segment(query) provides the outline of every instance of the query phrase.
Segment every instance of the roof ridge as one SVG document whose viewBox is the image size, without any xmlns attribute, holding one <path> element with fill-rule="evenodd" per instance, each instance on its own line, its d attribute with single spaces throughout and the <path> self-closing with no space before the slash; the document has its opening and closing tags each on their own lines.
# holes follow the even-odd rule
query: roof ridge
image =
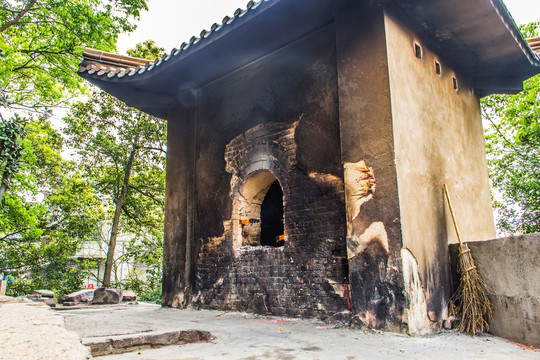
<svg viewBox="0 0 540 360">
<path fill-rule="evenodd" d="M 101 62 L 122 67 L 135 67 L 144 66 L 150 63 L 155 62 L 152 60 L 113 53 L 94 49 L 90 48 L 86 48 L 83 53 L 83 58 L 86 60 L 92 60 Z"/>
<path fill-rule="evenodd" d="M 183 42 L 178 48 L 174 48 L 168 53 L 161 57 L 154 60 L 143 59 L 96 50 L 88 48 L 83 51 L 83 61 L 79 68 L 79 73 L 86 72 L 90 74 L 97 73 L 98 76 L 106 75 L 111 78 L 117 75 L 119 79 L 127 75 L 132 76 L 136 74 L 142 74 L 147 71 L 150 71 L 191 48 L 202 40 L 207 38 L 219 31 L 226 26 L 232 24 L 237 19 L 242 17 L 249 12 L 258 8 L 262 3 L 274 0 L 250 0 L 247 4 L 245 9 L 237 8 L 234 13 L 233 17 L 225 16 L 220 24 L 214 23 L 209 30 L 203 29 L 198 37 L 193 35 L 188 42 Z"/>
</svg>

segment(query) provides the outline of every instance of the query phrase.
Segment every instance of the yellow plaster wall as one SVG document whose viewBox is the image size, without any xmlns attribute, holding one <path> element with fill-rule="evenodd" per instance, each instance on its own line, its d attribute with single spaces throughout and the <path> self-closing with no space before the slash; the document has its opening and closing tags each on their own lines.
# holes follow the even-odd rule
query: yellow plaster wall
<svg viewBox="0 0 540 360">
<path fill-rule="evenodd" d="M 410 251 L 418 263 L 418 270 L 432 320 L 443 316 L 448 296 L 447 243 L 457 241 L 443 193 L 443 183 L 448 184 L 462 235 L 466 240 L 485 240 L 495 237 L 494 223 L 491 205 L 480 111 L 478 99 L 466 83 L 466 79 L 452 69 L 410 32 L 393 19 L 391 15 L 385 14 L 385 20 L 392 112 L 403 243 L 403 247 Z M 414 48 L 415 42 L 422 46 L 423 56 L 420 61 L 415 55 Z M 440 63 L 442 71 L 440 77 L 435 70 L 435 60 Z M 455 75 L 458 82 L 458 91 L 454 91 L 452 79 Z"/>
</svg>

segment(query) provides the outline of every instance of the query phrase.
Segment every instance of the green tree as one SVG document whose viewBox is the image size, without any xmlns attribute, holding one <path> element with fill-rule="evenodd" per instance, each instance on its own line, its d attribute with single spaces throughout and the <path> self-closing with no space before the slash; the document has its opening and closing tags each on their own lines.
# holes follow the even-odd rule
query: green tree
<svg viewBox="0 0 540 360">
<path fill-rule="evenodd" d="M 59 293 L 65 293 L 80 289 L 88 264 L 74 258 L 82 241 L 88 240 L 103 215 L 100 201 L 97 197 L 91 184 L 83 178 L 75 163 L 64 160 L 61 155 L 63 143 L 61 135 L 51 127 L 48 121 L 43 119 L 29 120 L 26 126 L 26 135 L 21 144 L 21 167 L 13 176 L 11 191 L 5 195 L 0 204 L 0 271 L 9 272 L 16 281 L 8 287 L 10 294 L 20 295 L 38 288 L 48 288 Z"/>
<path fill-rule="evenodd" d="M 7 190 L 9 181 L 11 177 L 18 169 L 20 165 L 20 161 L 22 146 L 21 142 L 24 135 L 24 122 L 17 114 L 7 120 L 3 120 L 0 113 L 0 167 L 1 171 L 0 190 L 0 201 L 1 201 L 6 190 Z"/>
<path fill-rule="evenodd" d="M 139 18 L 140 12 L 147 9 L 146 0 L 72 0 L 68 1 L 50 0 L 2 0 L 0 4 L 0 138 L 4 139 L 0 161 L 1 179 L 0 200 L 7 188 L 10 178 L 19 166 L 19 156 L 18 145 L 24 133 L 22 118 L 12 115 L 18 111 L 37 111 L 43 114 L 48 113 L 52 107 L 72 96 L 77 95 L 83 87 L 83 82 L 76 72 L 81 54 L 86 46 L 104 50 L 114 50 L 119 33 L 132 31 L 135 27 L 133 21 Z"/>
<path fill-rule="evenodd" d="M 87 177 L 93 181 L 103 200 L 109 202 L 112 209 L 111 229 L 108 243 L 107 258 L 103 282 L 104 287 L 110 286 L 113 267 L 117 236 L 120 231 L 161 239 L 164 197 L 165 146 L 166 124 L 163 120 L 155 118 L 129 107 L 122 102 L 105 93 L 96 91 L 89 100 L 74 104 L 69 116 L 65 120 L 67 126 L 65 130 L 73 147 L 77 149 Z"/>
<path fill-rule="evenodd" d="M 126 247 L 126 253 L 118 260 L 130 263 L 135 263 L 140 265 L 140 267 L 133 267 L 128 278 L 121 281 L 120 286 L 135 291 L 141 301 L 154 301 L 159 303 L 161 300 L 162 260 L 163 256 L 163 238 L 161 234 L 155 234 L 151 236 L 144 234 L 137 236 L 130 240 Z M 156 230 L 162 228 L 159 225 Z"/>
<path fill-rule="evenodd" d="M 153 60 L 161 57 L 165 55 L 165 49 L 157 46 L 153 40 L 149 39 L 141 43 L 137 43 L 134 49 L 128 49 L 127 52 L 129 56 L 138 57 L 140 58 Z"/>
<path fill-rule="evenodd" d="M 525 81 L 523 91 L 515 95 L 493 95 L 482 99 L 482 106 L 483 116 L 489 125 L 485 130 L 485 134 L 489 173 L 493 190 L 494 205 L 497 211 L 498 229 L 502 232 L 508 234 L 540 232 L 540 74 Z M 538 36 L 540 21 L 521 26 L 522 33 L 527 37 Z"/>
<path fill-rule="evenodd" d="M 162 242 L 162 230 L 165 177 L 165 160 L 166 124 L 163 120 L 150 116 L 128 106 L 104 92 L 96 91 L 89 100 L 73 104 L 70 115 L 65 120 L 67 125 L 66 132 L 73 146 L 77 149 L 88 178 L 95 182 L 96 189 L 102 194 L 102 198 L 110 201 L 112 212 L 111 229 L 107 249 L 107 256 L 103 280 L 103 285 L 108 288 L 111 284 L 117 238 L 119 231 L 129 232 L 136 235 L 135 240 L 131 245 L 134 250 L 136 242 L 146 238 L 154 239 L 154 244 Z M 155 58 L 163 54 L 164 50 L 149 40 L 128 52 L 132 56 Z"/>
<path fill-rule="evenodd" d="M 86 46 L 108 51 L 115 49 L 118 34 L 134 30 L 133 20 L 139 19 L 140 10 L 147 10 L 146 0 L 72 0 L 68 1 L 50 0 L 5 0 L 0 2 L 0 97 L 5 107 L 18 108 L 47 109 L 66 97 L 73 94 L 81 88 L 82 82 L 76 73 L 81 54 Z"/>
</svg>

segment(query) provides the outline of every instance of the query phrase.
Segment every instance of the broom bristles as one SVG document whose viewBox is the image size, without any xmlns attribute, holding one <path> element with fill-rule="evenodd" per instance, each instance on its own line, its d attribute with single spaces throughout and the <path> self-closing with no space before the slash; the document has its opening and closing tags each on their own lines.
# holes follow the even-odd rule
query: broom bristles
<svg viewBox="0 0 540 360">
<path fill-rule="evenodd" d="M 458 270 L 460 274 L 460 282 L 457 291 L 452 297 L 450 310 L 453 315 L 461 318 L 460 327 L 460 331 L 475 335 L 478 332 L 486 332 L 489 328 L 488 320 L 492 317 L 492 305 L 487 293 L 486 287 L 477 270 L 469 248 L 465 243 L 459 247 L 460 252 L 458 258 Z"/>
</svg>

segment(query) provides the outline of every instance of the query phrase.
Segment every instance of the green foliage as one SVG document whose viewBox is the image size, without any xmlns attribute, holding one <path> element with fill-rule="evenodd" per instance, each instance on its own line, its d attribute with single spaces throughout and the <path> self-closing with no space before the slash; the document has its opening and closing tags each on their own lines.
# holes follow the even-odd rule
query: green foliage
<svg viewBox="0 0 540 360">
<path fill-rule="evenodd" d="M 137 43 L 134 49 L 128 49 L 126 53 L 130 56 L 137 57 L 150 60 L 153 60 L 164 56 L 165 52 L 165 49 L 157 46 L 153 40 L 147 40 L 142 43 Z"/>
<path fill-rule="evenodd" d="M 489 173 L 494 191 L 494 204 L 497 210 L 499 230 L 507 234 L 540 232 L 540 74 L 524 82 L 524 89 L 521 93 L 514 95 L 493 95 L 482 100 L 483 118 L 489 121 L 490 126 L 486 128 L 485 133 Z M 540 22 L 523 25 L 522 30 L 527 37 L 537 36 Z"/>
<path fill-rule="evenodd" d="M 0 93 L 7 107 L 29 107 L 33 108 L 48 107 L 79 90 L 83 82 L 76 73 L 81 54 L 86 46 L 108 51 L 115 49 L 118 33 L 134 30 L 133 20 L 139 19 L 140 10 L 147 10 L 146 0 L 72 0 L 68 1 L 50 0 L 5 0 L 0 3 Z"/>
<path fill-rule="evenodd" d="M 0 118 L 0 169 L 3 175 L 7 180 L 17 171 L 20 165 L 19 160 L 21 155 L 22 145 L 22 140 L 24 136 L 24 121 L 17 115 L 16 115 L 6 120 Z"/>
<path fill-rule="evenodd" d="M 97 134 L 97 141 L 91 145 L 108 153 L 111 167 L 99 166 L 92 170 L 92 161 L 81 161 L 82 165 L 64 160 L 61 155 L 63 140 L 59 133 L 52 128 L 45 117 L 38 119 L 23 119 L 15 115 L 5 122 L 0 112 L 0 164 L 4 177 L 0 190 L 3 194 L 10 179 L 9 190 L 0 200 L 0 270 L 9 271 L 14 282 L 10 287 L 13 294 L 26 293 L 37 287 L 46 287 L 61 292 L 79 290 L 91 264 L 73 258 L 83 242 L 92 241 L 112 204 L 118 197 L 119 184 L 110 183 L 121 172 L 124 148 L 115 144 L 134 133 L 118 131 L 106 125 L 107 130 L 97 127 L 88 135 Z M 84 47 L 113 51 L 119 33 L 133 30 L 141 11 L 147 9 L 146 0 L 6 0 L 0 2 L 0 111 L 14 113 L 20 110 L 30 110 L 49 115 L 51 107 L 84 90 L 83 82 L 76 72 Z M 124 226 L 152 237 L 159 233 L 160 214 L 155 209 L 162 200 L 159 195 L 151 195 L 153 191 L 163 191 L 162 176 L 158 170 L 136 164 L 134 181 L 122 210 L 130 215 Z M 155 49 L 153 42 L 148 41 L 136 50 L 142 55 L 159 55 L 161 49 Z M 136 147 L 136 153 L 143 156 L 152 150 Z M 157 156 L 152 164 L 159 163 L 160 170 L 165 167 Z M 116 105 L 109 99 L 111 105 L 106 111 L 114 111 Z M 147 180 L 155 175 L 159 184 Z M 149 126 L 147 130 L 159 133 L 155 127 Z M 138 113 L 140 120 L 146 116 Z M 92 146 L 84 148 L 92 152 Z"/>
<path fill-rule="evenodd" d="M 531 22 L 527 24 L 524 24 L 520 26 L 520 30 L 524 37 L 525 38 L 531 38 L 539 36 L 540 21 L 534 21 L 536 22 Z"/>
<path fill-rule="evenodd" d="M 149 231 L 154 235 L 161 232 L 163 197 L 164 196 L 166 123 L 162 120 L 147 115 L 126 105 L 104 92 L 94 92 L 90 100 L 73 104 L 70 116 L 65 118 L 66 126 L 65 131 L 69 138 L 70 145 L 77 149 L 80 161 L 85 171 L 85 176 L 92 181 L 104 201 L 108 201 L 111 209 L 122 190 L 126 165 L 133 149 L 137 152 L 129 182 L 127 194 L 122 210 L 125 217 L 124 227 L 131 232 Z"/>
<path fill-rule="evenodd" d="M 144 282 L 146 288 L 143 292 L 155 292 L 161 277 L 164 193 L 165 189 L 165 160 L 166 124 L 163 120 L 152 117 L 128 106 L 104 92 L 95 91 L 89 99 L 73 104 L 70 115 L 64 119 L 66 126 L 65 132 L 72 147 L 76 148 L 86 176 L 94 185 L 107 209 L 111 224 L 110 236 L 105 247 L 107 251 L 107 258 L 103 280 L 105 286 L 110 285 L 114 264 L 120 261 L 145 265 L 146 270 L 142 276 L 133 271 L 130 278 L 133 286 L 140 288 Z M 164 50 L 155 46 L 154 42 L 150 40 L 129 51 L 130 56 L 146 57 L 158 57 L 163 55 Z M 135 236 L 128 245 L 128 252 L 119 259 L 114 260 L 118 232 Z"/>
<path fill-rule="evenodd" d="M 2 123 L 0 127 L 0 175 L 2 179 L 0 187 L 0 201 L 12 176 L 18 170 L 24 133 L 24 120 L 17 115 L 17 111 L 26 110 L 38 111 L 48 115 L 51 107 L 70 96 L 78 94 L 83 87 L 83 82 L 76 72 L 81 54 L 86 46 L 104 50 L 114 50 L 119 33 L 134 30 L 133 20 L 139 19 L 140 11 L 147 9 L 146 0 L 72 0 L 68 1 L 48 0 L 2 0 L 0 4 L 0 119 Z M 6 121 L 1 113 L 7 110 L 15 115 Z M 35 166 L 36 171 L 49 171 Z M 33 173 L 27 184 L 32 183 Z"/>
<path fill-rule="evenodd" d="M 137 293 L 141 301 L 152 301 L 157 303 L 161 303 L 161 291 L 163 248 L 163 241 L 162 236 L 145 236 L 136 238 L 129 243 L 127 247 L 127 251 L 121 260 L 129 262 L 134 262 L 142 266 L 145 272 L 141 272 L 135 269 L 131 274 L 129 278 L 121 283 L 122 288 L 131 289 Z"/>
<path fill-rule="evenodd" d="M 133 235 L 133 239 L 126 245 L 127 252 L 115 262 L 126 262 L 143 266 L 145 271 L 138 273 L 136 269 L 131 272 L 129 279 L 116 285 L 125 288 L 132 288 L 145 298 L 146 294 L 151 298 L 160 288 L 162 260 L 163 216 L 165 185 L 165 160 L 166 124 L 163 120 L 152 117 L 128 106 L 104 92 L 95 92 L 88 100 L 74 104 L 69 115 L 65 120 L 66 126 L 65 131 L 72 146 L 77 149 L 79 160 L 86 176 L 93 184 L 108 211 L 108 217 L 113 229 L 116 221 L 114 215 L 117 207 L 121 206 L 121 216 L 118 221 L 119 232 Z"/>
<path fill-rule="evenodd" d="M 9 272 L 15 281 L 7 287 L 10 294 L 19 295 L 41 288 L 46 288 L 62 293 L 79 290 L 91 264 L 75 258 L 76 253 L 82 241 L 89 240 L 93 231 L 103 216 L 103 210 L 91 184 L 83 178 L 82 173 L 73 162 L 65 161 L 60 154 L 63 145 L 61 135 L 51 127 L 46 118 L 28 120 L 26 128 L 26 136 L 22 142 L 20 169 L 14 175 L 10 192 L 6 193 L 0 204 L 0 270 Z"/>
</svg>

